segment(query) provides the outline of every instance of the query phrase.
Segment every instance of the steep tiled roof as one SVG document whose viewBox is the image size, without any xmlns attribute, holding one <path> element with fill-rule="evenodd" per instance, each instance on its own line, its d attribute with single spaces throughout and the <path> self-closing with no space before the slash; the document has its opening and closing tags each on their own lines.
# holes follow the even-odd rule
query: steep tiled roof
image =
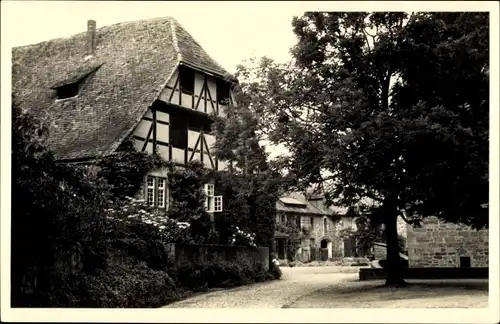
<svg viewBox="0 0 500 324">
<path fill-rule="evenodd" d="M 184 63 L 222 77 L 230 76 L 227 72 L 211 58 L 174 18 L 161 18 L 122 23 L 103 27 L 96 30 L 96 49 L 92 57 L 87 57 L 87 32 L 81 33 L 68 38 L 55 39 L 37 44 L 13 48 L 12 59 L 12 86 L 13 96 L 18 107 L 28 110 L 37 117 L 45 119 L 50 123 L 48 144 L 58 159 L 74 159 L 92 157 L 108 154 L 115 150 L 137 124 L 147 109 L 157 98 L 178 65 Z M 90 77 L 77 97 L 63 100 L 56 100 L 56 91 L 51 88 L 74 81 L 89 73 Z"/>
</svg>

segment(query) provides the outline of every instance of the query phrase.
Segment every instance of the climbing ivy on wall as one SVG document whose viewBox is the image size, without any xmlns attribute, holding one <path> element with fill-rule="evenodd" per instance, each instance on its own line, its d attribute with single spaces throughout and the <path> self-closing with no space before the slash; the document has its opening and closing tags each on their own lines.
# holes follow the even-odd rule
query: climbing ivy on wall
<svg viewBox="0 0 500 324">
<path fill-rule="evenodd" d="M 295 254 L 300 246 L 301 241 L 304 235 L 296 223 L 292 221 L 289 221 L 284 224 L 280 223 L 276 224 L 276 231 L 288 235 L 286 239 L 286 256 L 287 260 L 291 261 L 295 261 Z"/>
<path fill-rule="evenodd" d="M 141 189 L 144 183 L 144 177 L 154 169 L 167 168 L 171 201 L 165 216 L 181 221 L 190 223 L 194 241 L 200 243 L 207 243 L 230 244 L 232 236 L 237 232 L 237 228 L 246 232 L 255 234 L 255 243 L 260 246 L 266 246 L 271 247 L 274 239 L 274 224 L 276 212 L 275 203 L 278 197 L 279 182 L 270 180 L 265 174 L 244 174 L 227 171 L 217 171 L 206 169 L 200 162 L 192 162 L 182 166 L 178 166 L 171 162 L 166 161 L 156 154 L 150 154 L 136 151 L 130 141 L 126 141 L 116 152 L 100 160 L 97 164 L 100 168 L 96 175 L 103 178 L 108 182 L 116 200 L 121 200 L 127 197 L 136 195 Z M 209 216 L 204 207 L 204 184 L 210 182 L 215 184 L 215 195 L 222 195 L 224 204 L 222 212 L 214 214 L 215 234 L 212 230 L 212 223 Z"/>
</svg>

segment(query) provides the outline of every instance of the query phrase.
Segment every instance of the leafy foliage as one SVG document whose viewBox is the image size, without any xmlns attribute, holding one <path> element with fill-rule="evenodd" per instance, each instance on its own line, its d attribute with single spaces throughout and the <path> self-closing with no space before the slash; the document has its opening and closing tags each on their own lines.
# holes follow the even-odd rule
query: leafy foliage
<svg viewBox="0 0 500 324">
<path fill-rule="evenodd" d="M 182 286 L 195 291 L 203 291 L 209 288 L 231 287 L 245 285 L 253 282 L 257 282 L 274 279 L 273 275 L 262 268 L 254 266 L 246 260 L 242 259 L 231 262 L 225 261 L 213 261 L 181 264 L 177 271 L 179 275 L 178 279 Z"/>
<path fill-rule="evenodd" d="M 13 113 L 13 177 L 12 192 L 14 199 L 12 206 L 12 305 L 43 307 L 49 306 L 70 307 L 157 307 L 179 298 L 177 269 L 170 262 L 165 250 L 165 243 L 188 243 L 205 242 L 210 239 L 206 229 L 210 228 L 203 206 L 202 184 L 207 181 L 207 172 L 197 165 L 191 165 L 184 169 L 178 169 L 154 156 L 145 155 L 125 148 L 91 166 L 81 166 L 58 163 L 44 146 L 45 129 L 42 124 L 14 108 Z M 159 167 L 170 168 L 171 180 L 174 184 L 172 208 L 167 213 L 152 209 L 142 201 L 128 197 L 141 187 L 144 175 L 152 169 Z M 235 282 L 269 279 L 271 275 L 256 271 L 249 274 L 240 268 L 236 274 L 228 270 Z"/>
<path fill-rule="evenodd" d="M 49 290 L 49 280 L 56 274 L 61 276 L 70 275 L 70 271 L 80 271 L 87 268 L 91 262 L 95 268 L 102 265 L 98 257 L 101 247 L 99 243 L 104 233 L 105 220 L 100 216 L 108 196 L 104 184 L 87 177 L 85 170 L 57 163 L 51 153 L 44 146 L 44 139 L 46 135 L 46 129 L 43 124 L 13 106 L 12 151 L 12 175 L 14 180 L 12 184 L 12 252 L 11 268 L 12 278 L 12 304 L 25 303 L 36 305 L 45 302 L 44 293 Z"/>
<path fill-rule="evenodd" d="M 295 261 L 295 255 L 297 251 L 300 246 L 301 241 L 304 236 L 302 232 L 295 222 L 288 220 L 286 224 L 280 223 L 276 224 L 276 231 L 287 235 L 287 238 L 285 239 L 286 245 L 286 254 L 287 260 L 291 261 Z"/>
<path fill-rule="evenodd" d="M 229 172 L 219 172 L 216 176 L 216 187 L 223 196 L 226 202 L 223 213 L 217 216 L 217 224 L 221 242 L 224 242 L 231 237 L 221 227 L 230 228 L 229 223 L 238 224 L 239 228 L 256 234 L 255 241 L 256 245 L 273 247 L 276 210 L 276 201 L 283 192 L 286 182 L 275 166 L 268 162 L 268 154 L 262 145 L 263 133 L 260 128 L 262 124 L 261 118 L 251 106 L 250 99 L 252 95 L 244 85 L 233 88 L 238 105 L 230 105 L 224 116 L 214 116 L 214 134 L 217 138 L 214 148 L 215 155 L 221 161 L 229 163 Z"/>
<path fill-rule="evenodd" d="M 140 190 L 144 177 L 148 171 L 162 167 L 171 168 L 172 164 L 162 159 L 157 155 L 144 152 L 137 152 L 130 141 L 125 141 L 117 151 L 100 159 L 97 164 L 99 171 L 96 176 L 102 179 L 105 179 L 115 199 L 122 199 L 127 196 L 134 196 Z"/>
<path fill-rule="evenodd" d="M 488 40 L 488 17 L 486 13 L 426 13 L 382 12 L 340 13 L 308 12 L 291 23 L 299 41 L 292 51 L 294 59 L 290 64 L 281 66 L 264 57 L 253 70 L 240 67 L 240 75 L 249 77 L 242 82 L 250 92 L 250 107 L 262 117 L 260 127 L 274 143 L 284 145 L 290 153 L 279 162 L 297 181 L 298 187 L 307 187 L 312 184 L 323 186 L 328 202 L 350 207 L 358 205 L 369 199 L 375 202 L 368 209 L 370 217 L 385 225 L 388 248 L 388 284 L 403 282 L 397 267 L 398 254 L 396 219 L 405 210 L 409 222 L 417 224 L 422 218 L 431 215 L 480 228 L 487 225 L 488 209 L 480 206 L 488 201 Z"/>
</svg>

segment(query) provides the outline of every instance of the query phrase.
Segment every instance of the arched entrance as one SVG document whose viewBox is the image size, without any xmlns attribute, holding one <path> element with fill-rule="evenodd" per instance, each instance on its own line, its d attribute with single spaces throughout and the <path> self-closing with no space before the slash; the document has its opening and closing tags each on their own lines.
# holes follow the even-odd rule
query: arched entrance
<svg viewBox="0 0 500 324">
<path fill-rule="evenodd" d="M 330 238 L 323 238 L 320 243 L 320 259 L 323 261 L 325 261 L 331 258 L 332 256 L 332 242 Z"/>
</svg>

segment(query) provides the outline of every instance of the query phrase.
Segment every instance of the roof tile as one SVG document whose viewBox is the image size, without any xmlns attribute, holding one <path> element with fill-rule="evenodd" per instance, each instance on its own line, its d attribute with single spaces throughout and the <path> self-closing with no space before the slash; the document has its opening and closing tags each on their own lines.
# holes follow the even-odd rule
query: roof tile
<svg viewBox="0 0 500 324">
<path fill-rule="evenodd" d="M 34 116 L 46 120 L 49 125 L 48 145 L 58 159 L 73 159 L 91 157 L 112 153 L 135 127 L 149 106 L 154 102 L 179 63 L 179 55 L 184 60 L 214 74 L 223 75 L 227 74 L 173 18 L 167 17 L 115 24 L 96 29 L 97 45 L 94 55 L 89 58 L 87 51 L 87 33 L 85 32 L 66 38 L 55 39 L 37 44 L 13 48 L 12 59 L 12 88 L 14 101 L 21 109 L 30 111 Z M 95 69 L 100 66 L 77 97 L 56 101 L 56 91 L 50 88 L 80 78 L 85 71 Z M 172 25 L 174 26 L 179 48 L 178 52 L 174 46 Z"/>
</svg>

